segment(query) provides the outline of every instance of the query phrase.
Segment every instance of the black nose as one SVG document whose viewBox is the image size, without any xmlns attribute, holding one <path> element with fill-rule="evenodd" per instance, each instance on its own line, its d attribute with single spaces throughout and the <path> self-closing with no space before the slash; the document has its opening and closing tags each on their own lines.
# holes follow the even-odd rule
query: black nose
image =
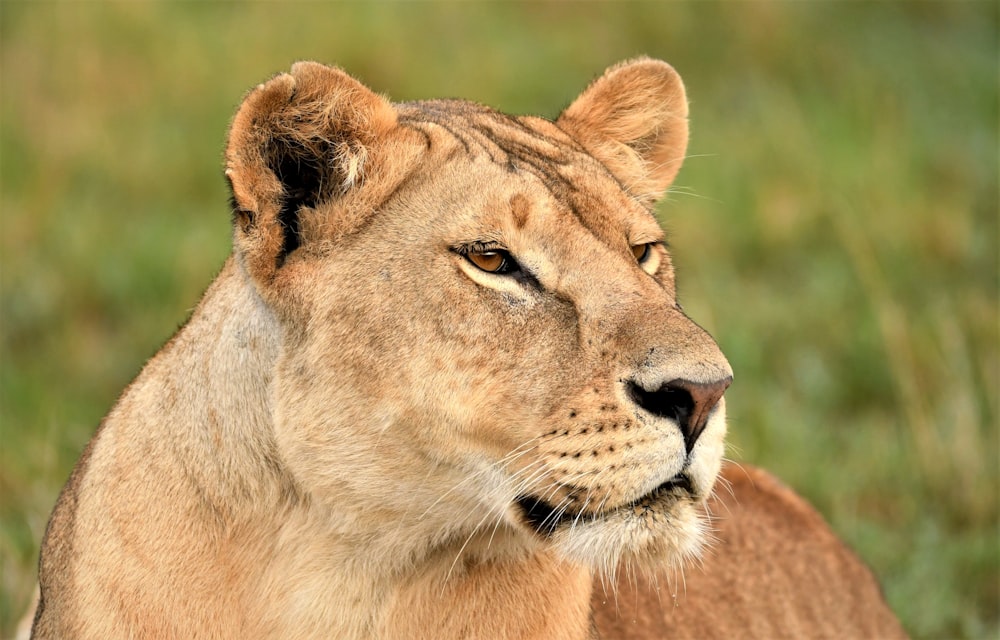
<svg viewBox="0 0 1000 640">
<path fill-rule="evenodd" d="M 687 453 L 689 454 L 706 425 L 710 414 L 732 381 L 731 376 L 707 384 L 680 379 L 675 379 L 665 383 L 653 391 L 649 391 L 633 381 L 628 382 L 628 386 L 631 397 L 641 408 L 654 415 L 671 419 L 676 421 L 683 436 Z"/>
</svg>

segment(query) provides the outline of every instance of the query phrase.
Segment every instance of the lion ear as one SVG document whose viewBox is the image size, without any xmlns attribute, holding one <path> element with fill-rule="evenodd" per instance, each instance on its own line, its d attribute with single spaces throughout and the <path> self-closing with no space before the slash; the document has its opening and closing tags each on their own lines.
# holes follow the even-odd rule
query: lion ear
<svg viewBox="0 0 1000 640">
<path fill-rule="evenodd" d="M 580 141 L 589 152 L 600 161 L 636 196 L 650 203 L 661 198 L 675 177 L 684 159 L 688 142 L 687 102 L 683 83 L 674 69 L 665 62 L 646 58 L 623 62 L 610 68 L 587 88 L 558 118 L 557 124 Z"/>
<path fill-rule="evenodd" d="M 284 73 L 257 87 L 246 96 L 232 122 L 226 152 L 226 175 L 231 185 L 235 224 L 235 246 L 250 274 L 267 281 L 301 242 L 299 227 L 302 210 L 337 200 L 358 187 L 364 180 L 372 147 L 396 125 L 396 113 L 390 103 L 341 70 L 310 62 L 299 62 L 292 66 L 290 73 Z"/>
</svg>

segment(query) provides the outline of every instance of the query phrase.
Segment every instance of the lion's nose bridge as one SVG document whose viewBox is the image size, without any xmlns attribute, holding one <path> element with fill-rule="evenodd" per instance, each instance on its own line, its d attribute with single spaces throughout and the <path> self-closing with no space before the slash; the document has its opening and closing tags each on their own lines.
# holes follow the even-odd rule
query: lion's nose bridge
<svg viewBox="0 0 1000 640">
<path fill-rule="evenodd" d="M 677 308 L 672 297 L 654 280 L 625 262 L 605 259 L 601 262 L 607 275 L 600 284 L 582 279 L 573 281 L 570 295 L 575 299 L 583 347 L 596 356 L 609 361 L 614 368 L 625 367 L 624 377 L 637 377 L 642 382 L 685 380 L 701 385 L 732 377 L 730 365 L 711 336 Z"/>
<path fill-rule="evenodd" d="M 713 338 L 675 307 L 652 303 L 644 310 L 634 310 L 621 316 L 613 342 L 625 357 L 620 360 L 619 380 L 623 393 L 639 410 L 653 417 L 673 420 L 681 432 L 687 452 L 690 453 L 732 380 L 732 369 Z"/>
</svg>

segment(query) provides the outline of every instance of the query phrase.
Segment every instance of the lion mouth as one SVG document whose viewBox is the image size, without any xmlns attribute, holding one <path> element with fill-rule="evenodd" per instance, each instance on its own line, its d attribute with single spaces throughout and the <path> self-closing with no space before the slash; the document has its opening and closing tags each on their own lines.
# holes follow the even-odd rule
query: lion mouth
<svg viewBox="0 0 1000 640">
<path fill-rule="evenodd" d="M 544 536 L 549 536 L 562 526 L 572 523 L 584 523 L 591 522 L 604 518 L 613 513 L 631 510 L 644 513 L 652 508 L 655 504 L 684 495 L 690 496 L 694 493 L 689 477 L 683 474 L 678 474 L 651 491 L 629 502 L 609 509 L 587 514 L 569 509 L 566 505 L 559 507 L 553 505 L 540 498 L 528 495 L 518 497 L 515 501 L 521 510 L 525 521 L 538 533 Z"/>
</svg>

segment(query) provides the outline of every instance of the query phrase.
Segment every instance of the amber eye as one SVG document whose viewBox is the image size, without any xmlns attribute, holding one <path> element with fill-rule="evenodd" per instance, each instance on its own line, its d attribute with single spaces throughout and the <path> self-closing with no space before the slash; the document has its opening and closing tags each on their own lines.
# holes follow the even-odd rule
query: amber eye
<svg viewBox="0 0 1000 640">
<path fill-rule="evenodd" d="M 646 243 L 637 245 L 631 247 L 632 252 L 637 262 L 641 264 L 647 261 L 652 252 L 652 243 Z"/>
<path fill-rule="evenodd" d="M 496 250 L 498 251 L 490 251 L 466 254 L 466 258 L 477 267 L 485 272 L 497 274 L 506 274 L 511 273 L 517 270 L 518 266 L 508 252 Z"/>
</svg>

